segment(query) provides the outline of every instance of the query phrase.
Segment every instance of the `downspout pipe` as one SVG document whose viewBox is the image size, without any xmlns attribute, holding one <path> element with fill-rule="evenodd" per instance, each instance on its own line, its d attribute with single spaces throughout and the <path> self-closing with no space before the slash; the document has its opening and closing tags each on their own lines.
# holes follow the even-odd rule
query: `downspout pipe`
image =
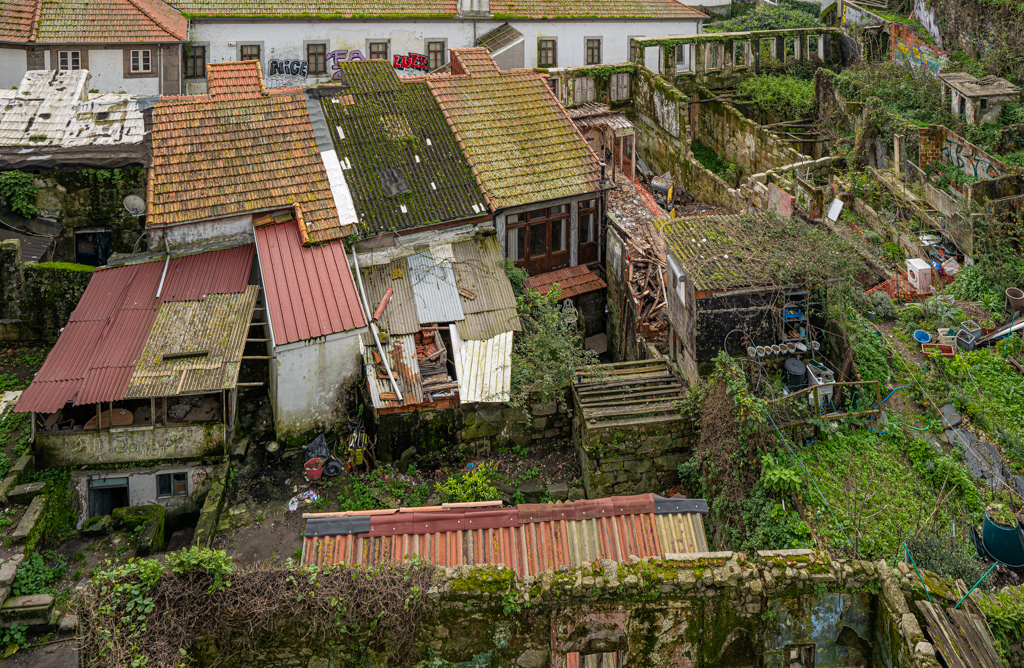
<svg viewBox="0 0 1024 668">
<path fill-rule="evenodd" d="M 385 353 L 380 343 L 378 330 L 372 318 L 367 306 L 368 303 L 361 277 L 361 273 L 358 262 L 357 253 L 353 247 L 352 252 L 361 298 L 361 305 L 373 336 L 375 344 L 387 371 L 389 379 L 400 403 L 404 402 L 403 396 L 401 391 L 397 384 Z"/>
<path fill-rule="evenodd" d="M 156 295 L 156 298 L 159 299 L 161 295 L 169 265 L 170 255 L 166 232 L 164 236 L 166 255 L 165 263 L 160 281 Z"/>
</svg>

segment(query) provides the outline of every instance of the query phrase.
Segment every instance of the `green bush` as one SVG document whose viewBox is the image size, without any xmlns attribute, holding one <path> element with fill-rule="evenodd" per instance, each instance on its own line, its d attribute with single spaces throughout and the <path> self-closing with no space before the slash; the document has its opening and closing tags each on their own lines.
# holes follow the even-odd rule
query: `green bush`
<svg viewBox="0 0 1024 668">
<path fill-rule="evenodd" d="M 738 173 L 736 165 L 723 159 L 710 147 L 704 144 L 695 138 L 691 143 L 690 147 L 695 157 L 705 168 L 714 173 L 724 180 L 731 186 L 735 186 L 736 184 Z"/>
<path fill-rule="evenodd" d="M 819 6 L 815 3 L 803 3 L 790 1 L 784 6 L 773 7 L 766 5 L 761 5 L 742 15 L 722 21 L 717 21 L 706 25 L 706 32 L 733 32 L 766 30 L 808 28 L 819 27 L 823 25 L 819 19 L 809 11 L 812 4 L 815 9 Z"/>
<path fill-rule="evenodd" d="M 763 114 L 770 114 L 781 119 L 802 118 L 810 112 L 814 103 L 815 87 L 813 81 L 790 76 L 757 75 L 743 80 L 736 86 L 737 96 L 750 98 L 750 106 Z"/>
<path fill-rule="evenodd" d="M 961 578 L 969 587 L 973 585 L 985 574 L 988 565 L 977 558 L 973 547 L 966 542 L 953 539 L 951 531 L 944 534 L 933 533 L 920 535 L 907 541 L 912 558 L 919 569 L 931 571 L 953 582 Z M 984 590 L 991 589 L 995 581 L 994 577 L 990 582 L 987 578 L 978 588 Z"/>
<path fill-rule="evenodd" d="M 234 563 L 225 551 L 193 546 L 193 547 L 168 554 L 166 559 L 168 567 L 175 573 L 200 572 L 213 576 L 213 581 L 207 591 L 211 593 L 230 586 L 230 582 L 226 579 L 234 570 Z"/>
<path fill-rule="evenodd" d="M 767 454 L 762 457 L 762 467 L 761 478 L 766 488 L 774 494 L 794 494 L 800 491 L 804 485 L 802 477 L 796 469 L 788 467 L 777 461 L 771 454 Z"/>
<path fill-rule="evenodd" d="M 443 502 L 453 503 L 460 502 L 476 502 L 500 499 L 497 489 L 489 482 L 494 473 L 494 463 L 484 463 L 477 467 L 471 472 L 452 475 L 436 487 L 436 491 L 441 495 Z"/>
<path fill-rule="evenodd" d="M 27 218 L 32 218 L 38 210 L 34 203 L 38 187 L 34 185 L 34 176 L 20 171 L 8 171 L 0 173 L 0 195 L 6 202 L 8 207 L 14 212 Z"/>
<path fill-rule="evenodd" d="M 528 273 L 523 269 L 516 266 L 512 260 L 506 258 L 503 265 L 504 271 L 511 284 L 514 294 L 517 298 L 523 293 L 525 282 L 528 277 Z"/>
</svg>

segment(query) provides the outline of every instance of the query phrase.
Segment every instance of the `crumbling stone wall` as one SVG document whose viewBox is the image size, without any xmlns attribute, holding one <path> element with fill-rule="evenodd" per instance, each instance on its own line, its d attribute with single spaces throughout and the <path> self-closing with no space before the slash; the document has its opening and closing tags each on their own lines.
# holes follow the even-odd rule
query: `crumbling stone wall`
<svg viewBox="0 0 1024 668">
<path fill-rule="evenodd" d="M 60 263 L 20 263 L 20 242 L 16 240 L 5 240 L 0 247 L 0 341 L 54 341 L 77 305 L 92 275 L 92 268 L 80 265 Z"/>
<path fill-rule="evenodd" d="M 639 418 L 632 420 L 619 420 L 608 423 L 589 424 L 581 417 L 577 419 L 573 435 L 587 497 L 593 498 L 654 492 L 661 493 L 678 484 L 678 464 L 684 460 L 693 440 L 687 425 L 680 416 Z"/>
<path fill-rule="evenodd" d="M 618 653 L 623 667 L 644 668 L 759 666 L 810 668 L 809 657 L 816 666 L 888 666 L 892 668 L 938 668 L 933 646 L 926 641 L 911 604 L 918 594 L 883 562 L 832 560 L 826 555 L 808 550 L 760 551 L 755 562 L 740 553 L 714 552 L 631 560 L 627 562 L 595 561 L 524 579 L 502 566 L 440 568 L 433 586 L 425 592 L 429 608 L 417 627 L 417 646 L 423 658 L 416 668 L 456 666 L 539 668 L 564 668 L 568 653 Z M 281 634 L 257 656 L 243 656 L 241 665 L 314 668 L 345 665 L 386 666 L 387 662 L 349 646 L 340 631 L 333 647 L 310 646 L 304 640 L 302 620 L 296 620 L 295 633 Z"/>
</svg>

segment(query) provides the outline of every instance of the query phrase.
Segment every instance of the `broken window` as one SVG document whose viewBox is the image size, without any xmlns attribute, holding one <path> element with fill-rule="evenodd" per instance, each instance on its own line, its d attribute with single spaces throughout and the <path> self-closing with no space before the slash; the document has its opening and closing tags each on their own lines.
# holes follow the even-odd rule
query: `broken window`
<svg viewBox="0 0 1024 668">
<path fill-rule="evenodd" d="M 444 41 L 429 41 L 427 44 L 428 68 L 430 71 L 434 71 L 445 64 L 446 44 Z"/>
<path fill-rule="evenodd" d="M 574 104 L 578 104 L 586 102 L 593 102 L 596 98 L 595 80 L 591 77 L 576 77 L 574 80 Z"/>
<path fill-rule="evenodd" d="M 578 263 L 583 264 L 598 261 L 597 199 L 579 201 L 578 208 L 579 242 Z"/>
<path fill-rule="evenodd" d="M 616 73 L 611 76 L 610 81 L 610 89 L 609 91 L 611 101 L 625 100 L 630 98 L 630 84 L 629 73 Z"/>
<path fill-rule="evenodd" d="M 389 60 L 389 41 L 372 41 L 368 43 L 369 59 L 380 59 Z"/>
<path fill-rule="evenodd" d="M 585 65 L 596 65 L 601 63 L 601 38 L 587 38 L 586 41 Z"/>
<path fill-rule="evenodd" d="M 820 56 L 819 49 L 819 37 L 816 35 L 812 35 L 808 37 L 808 50 L 809 54 L 814 54 Z"/>
<path fill-rule="evenodd" d="M 380 173 L 381 187 L 386 196 L 393 196 L 406 193 L 411 190 L 403 174 L 397 169 L 391 168 L 384 170 Z"/>
<path fill-rule="evenodd" d="M 981 110 L 985 110 L 988 108 L 987 99 L 985 98 L 980 98 L 980 108 Z"/>
<path fill-rule="evenodd" d="M 157 497 L 187 496 L 188 492 L 187 487 L 187 472 L 163 474 L 157 475 Z"/>
<path fill-rule="evenodd" d="M 151 50 L 131 50 L 130 55 L 130 69 L 132 73 L 147 73 L 151 71 Z"/>
<path fill-rule="evenodd" d="M 75 70 L 81 69 L 81 51 L 58 51 L 58 69 L 62 71 Z"/>
<path fill-rule="evenodd" d="M 558 98 L 559 94 L 559 80 L 555 77 L 549 77 L 547 80 L 547 84 L 556 98 Z"/>
<path fill-rule="evenodd" d="M 91 266 L 105 266 L 112 251 L 111 234 L 110 229 L 100 228 L 77 229 L 75 233 L 76 255 L 76 263 Z"/>
<path fill-rule="evenodd" d="M 185 78 L 206 78 L 206 46 L 200 46 L 192 45 L 190 48 L 186 46 L 185 59 Z"/>
<path fill-rule="evenodd" d="M 720 69 L 720 43 L 710 43 L 706 45 L 706 69 Z"/>
<path fill-rule="evenodd" d="M 734 67 L 742 67 L 746 66 L 746 41 L 733 42 L 734 58 Z"/>
<path fill-rule="evenodd" d="M 248 44 L 240 46 L 240 61 L 260 60 L 261 46 L 258 44 Z"/>
<path fill-rule="evenodd" d="M 629 62 L 636 62 L 637 56 L 638 46 L 635 39 L 631 37 L 628 42 L 629 46 Z"/>
<path fill-rule="evenodd" d="M 324 74 L 327 72 L 326 63 L 326 51 L 327 45 L 323 43 L 318 43 L 314 44 L 307 44 L 306 50 L 307 52 L 307 72 L 310 74 Z"/>
<path fill-rule="evenodd" d="M 676 46 L 675 50 L 676 64 L 676 72 L 690 71 L 690 59 L 691 45 L 687 44 L 681 44 Z"/>
<path fill-rule="evenodd" d="M 551 38 L 541 38 L 538 43 L 538 67 L 557 67 L 557 55 L 556 40 Z"/>
</svg>

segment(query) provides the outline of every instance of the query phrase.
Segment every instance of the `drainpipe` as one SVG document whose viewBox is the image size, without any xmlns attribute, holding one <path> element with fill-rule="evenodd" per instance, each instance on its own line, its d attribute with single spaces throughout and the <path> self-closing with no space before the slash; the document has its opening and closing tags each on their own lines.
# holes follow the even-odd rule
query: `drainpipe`
<svg viewBox="0 0 1024 668">
<path fill-rule="evenodd" d="M 376 325 L 373 321 L 366 305 L 368 303 L 361 277 L 361 272 L 358 264 L 357 253 L 353 246 L 352 251 L 360 292 L 362 298 L 361 305 L 369 325 L 377 348 L 388 374 L 389 379 L 400 403 L 404 402 L 403 396 L 398 386 L 391 369 L 386 355 L 380 343 L 378 331 Z"/>
<path fill-rule="evenodd" d="M 161 278 L 155 298 L 159 299 L 161 295 L 169 265 L 170 255 L 169 246 L 167 240 L 167 235 L 165 231 L 164 242 L 165 240 L 166 257 L 162 275 Z"/>
</svg>

